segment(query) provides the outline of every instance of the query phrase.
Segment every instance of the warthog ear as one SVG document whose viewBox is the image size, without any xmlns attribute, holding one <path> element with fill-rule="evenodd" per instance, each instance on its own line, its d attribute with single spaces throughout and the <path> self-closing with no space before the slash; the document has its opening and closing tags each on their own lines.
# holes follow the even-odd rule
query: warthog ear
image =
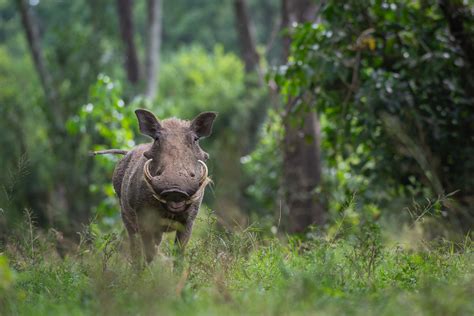
<svg viewBox="0 0 474 316">
<path fill-rule="evenodd" d="M 155 139 L 158 137 L 160 129 L 162 128 L 158 120 L 153 113 L 143 109 L 139 109 L 134 112 L 137 116 L 139 124 L 139 127 L 142 134 L 149 136 Z"/>
<path fill-rule="evenodd" d="M 192 120 L 191 125 L 191 129 L 196 133 L 199 138 L 211 136 L 212 130 L 213 123 L 218 113 L 214 112 L 202 112 Z"/>
</svg>

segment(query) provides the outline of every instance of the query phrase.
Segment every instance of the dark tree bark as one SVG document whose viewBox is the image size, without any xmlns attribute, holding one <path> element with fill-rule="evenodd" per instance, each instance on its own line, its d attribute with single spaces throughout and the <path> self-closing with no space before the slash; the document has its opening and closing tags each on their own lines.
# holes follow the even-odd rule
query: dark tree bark
<svg viewBox="0 0 474 316">
<path fill-rule="evenodd" d="M 289 29 L 291 25 L 290 20 L 290 1 L 292 0 L 282 0 L 281 3 L 281 29 L 282 27 L 284 33 L 283 34 L 282 42 L 283 46 L 283 62 L 286 62 L 290 54 L 291 38 L 289 31 L 291 31 Z"/>
<path fill-rule="evenodd" d="M 39 32 L 39 27 L 31 11 L 31 8 L 25 0 L 16 0 L 21 15 L 21 19 L 34 64 L 40 80 L 42 88 L 48 104 L 49 105 L 44 108 L 47 109 L 46 114 L 51 122 L 54 124 L 55 128 L 60 129 L 63 125 L 63 121 L 61 111 L 58 100 L 58 95 L 53 83 L 52 77 L 47 67 L 41 48 Z"/>
<path fill-rule="evenodd" d="M 125 68 L 129 82 L 133 84 L 138 83 L 139 79 L 139 66 L 137 54 L 136 49 L 134 42 L 133 12 L 132 7 L 132 0 L 116 0 L 119 22 L 120 33 L 123 43 L 125 47 Z"/>
<path fill-rule="evenodd" d="M 320 184 L 321 180 L 320 128 L 319 120 L 315 112 L 297 114 L 297 116 L 290 118 L 288 114 L 284 119 L 285 136 L 284 141 L 284 168 L 283 172 L 286 203 L 289 212 L 288 227 L 289 232 L 294 233 L 300 233 L 305 231 L 311 224 L 323 225 L 325 218 L 325 210 L 315 190 Z M 296 126 L 292 125 L 295 119 Z"/>
<path fill-rule="evenodd" d="M 238 34 L 239 42 L 242 58 L 244 60 L 246 72 L 258 71 L 259 61 L 259 56 L 256 50 L 252 24 L 248 12 L 247 6 L 245 0 L 234 0 L 234 9 L 236 29 Z"/>
<path fill-rule="evenodd" d="M 152 101 L 156 96 L 156 92 L 158 87 L 158 78 L 160 59 L 161 40 L 162 18 L 162 0 L 148 0 L 148 20 L 147 27 L 148 31 L 147 52 L 145 65 L 146 75 L 146 97 Z"/>
<path fill-rule="evenodd" d="M 439 0 L 439 6 L 447 22 L 450 33 L 454 39 L 455 45 L 459 47 L 461 55 L 465 62 L 465 69 L 461 75 L 462 79 L 461 84 L 467 96 L 474 100 L 474 43 L 472 36 L 463 24 L 473 18 L 473 17 L 469 9 L 463 5 L 461 1 L 443 0 Z"/>
<path fill-rule="evenodd" d="M 312 111 L 294 111 L 294 106 L 300 101 L 307 105 L 312 101 L 304 95 L 295 100 L 289 100 L 283 115 L 283 121 L 285 132 L 283 154 L 283 167 L 285 202 L 289 214 L 288 225 L 288 231 L 292 233 L 302 233 L 311 225 L 316 224 L 320 225 L 324 223 L 325 217 L 325 209 L 319 195 L 315 191 L 320 184 L 321 180 L 320 126 L 316 113 Z M 287 29 L 283 40 L 285 61 L 288 57 L 291 43 L 290 28 L 294 22 L 301 23 L 315 20 L 315 16 L 318 8 L 312 0 L 282 0 L 282 25 Z"/>
<path fill-rule="evenodd" d="M 467 19 L 470 14 L 468 9 L 463 5 L 461 1 L 440 0 L 439 5 L 448 23 L 449 28 L 450 32 L 455 39 L 462 51 L 465 59 L 470 65 L 470 67 L 474 67 L 474 41 L 472 41 L 472 38 L 465 29 L 464 24 L 465 19 Z"/>
<path fill-rule="evenodd" d="M 286 61 L 289 55 L 290 48 L 291 44 L 291 27 L 293 23 L 303 23 L 312 21 L 316 21 L 317 13 L 322 5 L 324 1 L 320 0 L 318 4 L 315 0 L 282 0 L 281 6 L 282 26 L 285 30 L 283 38 L 283 59 Z"/>
</svg>

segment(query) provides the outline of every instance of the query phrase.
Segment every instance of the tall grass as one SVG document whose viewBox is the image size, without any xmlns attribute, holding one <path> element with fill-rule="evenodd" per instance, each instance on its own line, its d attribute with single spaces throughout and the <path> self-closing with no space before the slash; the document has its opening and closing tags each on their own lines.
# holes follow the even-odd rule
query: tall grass
<svg viewBox="0 0 474 316">
<path fill-rule="evenodd" d="M 128 256 L 126 235 L 121 228 L 105 233 L 101 232 L 94 223 L 83 230 L 80 244 L 67 243 L 58 231 L 43 232 L 35 228 L 32 218 L 27 212 L 25 225 L 0 251 L 0 315 L 7 315 L 200 315 L 279 315 L 319 314 L 408 315 L 474 315 L 474 284 L 472 242 L 469 238 L 458 244 L 446 241 L 427 244 L 415 251 L 396 244 L 386 246 L 381 229 L 375 223 L 368 223 L 355 232 L 335 238 L 320 235 L 304 240 L 293 237 L 268 236 L 251 227 L 238 232 L 229 232 L 216 229 L 214 216 L 208 213 L 198 218 L 197 227 L 184 259 L 173 257 L 172 238 L 165 239 L 160 247 L 159 256 L 149 265 L 140 270 L 133 267 Z"/>
</svg>

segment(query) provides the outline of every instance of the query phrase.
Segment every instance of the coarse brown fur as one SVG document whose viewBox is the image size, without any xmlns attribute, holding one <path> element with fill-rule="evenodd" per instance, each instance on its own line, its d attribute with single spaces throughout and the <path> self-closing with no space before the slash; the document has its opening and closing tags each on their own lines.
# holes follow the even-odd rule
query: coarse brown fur
<svg viewBox="0 0 474 316">
<path fill-rule="evenodd" d="M 113 186 L 120 201 L 122 218 L 130 238 L 130 245 L 133 259 L 141 258 L 139 240 L 141 239 L 146 260 L 151 261 L 155 254 L 156 249 L 155 245 L 159 245 L 164 232 L 176 231 L 175 242 L 179 250 L 183 250 L 191 235 L 193 224 L 199 210 L 203 196 L 184 207 L 184 199 L 196 193 L 200 187 L 204 171 L 199 160 L 206 161 L 209 155 L 199 147 L 198 140 L 211 134 L 212 125 L 217 113 L 209 112 L 204 112 L 191 121 L 182 120 L 174 118 L 158 121 L 152 113 L 144 110 L 136 110 L 141 132 L 153 138 L 153 142 L 136 146 L 119 161 L 115 169 L 113 177 Z M 144 173 L 145 163 L 151 159 L 149 172 L 153 178 L 147 183 Z M 171 192 L 164 203 L 154 197 L 164 192 Z M 170 206 L 177 206 L 176 210 Z"/>
</svg>

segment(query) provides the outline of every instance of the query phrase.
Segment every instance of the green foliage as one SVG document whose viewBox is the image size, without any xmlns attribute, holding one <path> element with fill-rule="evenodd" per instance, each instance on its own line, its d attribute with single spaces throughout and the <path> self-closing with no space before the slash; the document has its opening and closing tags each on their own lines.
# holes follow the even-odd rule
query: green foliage
<svg viewBox="0 0 474 316">
<path fill-rule="evenodd" d="M 244 71 L 242 62 L 235 54 L 223 52 L 223 46 L 216 46 L 211 54 L 198 46 L 192 46 L 180 50 L 166 62 L 163 65 L 160 74 L 160 88 L 156 108 L 158 114 L 162 113 L 166 116 L 180 116 L 190 119 L 202 110 L 216 110 L 225 118 L 230 120 L 229 116 L 249 110 L 244 105 L 237 106 L 244 90 Z M 224 125 L 230 122 L 219 122 Z M 221 116 L 216 123 L 222 120 Z"/>
<path fill-rule="evenodd" d="M 116 55 L 108 53 L 114 49 L 114 41 L 110 41 L 110 24 L 112 19 L 104 18 L 104 14 L 111 12 L 106 9 L 108 1 L 76 2 L 70 6 L 57 3 L 49 5 L 43 2 L 31 3 L 31 11 L 41 26 L 40 34 L 41 38 L 40 49 L 45 58 L 45 66 L 52 79 L 53 86 L 58 95 L 59 110 L 44 100 L 44 94 L 31 58 L 16 1 L 0 1 L 0 12 L 2 23 L 0 30 L 0 83 L 2 87 L 0 94 L 0 128 L 6 132 L 0 139 L 1 150 L 0 163 L 6 170 L 0 177 L 1 188 L 10 186 L 10 178 L 14 178 L 16 185 L 10 197 L 4 198 L 3 189 L 0 198 L 0 207 L 4 209 L 8 228 L 14 227 L 24 208 L 31 208 L 37 216 L 39 222 L 44 226 L 54 224 L 62 228 L 78 224 L 80 217 L 87 219 L 92 200 L 88 198 L 88 179 L 90 172 L 90 162 L 85 158 L 89 149 L 80 147 L 78 134 L 68 133 L 63 129 L 63 124 L 76 114 L 80 106 L 86 102 L 88 88 L 96 79 L 100 69 L 115 74 L 112 70 L 118 62 L 114 59 Z M 27 172 L 22 176 L 16 177 L 18 166 L 22 160 L 27 162 Z M 61 123 L 56 125 L 51 121 L 53 116 Z"/>
<path fill-rule="evenodd" d="M 40 1 L 33 11 L 37 13 L 40 20 L 45 22 L 46 31 L 43 36 L 43 49 L 45 57 L 48 62 L 48 68 L 52 75 L 63 103 L 62 107 L 65 115 L 74 114 L 81 105 L 86 102 L 88 89 L 95 81 L 100 72 L 104 72 L 115 77 L 123 76 L 122 67 L 115 66 L 120 64 L 122 55 L 120 47 L 116 17 L 115 4 L 105 0 L 95 1 L 76 1 L 70 4 L 59 2 L 50 4 Z"/>
<path fill-rule="evenodd" d="M 469 199 L 473 166 L 468 160 L 473 154 L 468 135 L 472 135 L 474 113 L 468 104 L 472 102 L 472 70 L 457 45 L 452 40 L 446 20 L 436 2 L 410 1 L 370 1 L 370 5 L 357 1 L 349 1 L 342 5 L 336 1 L 328 1 L 322 10 L 320 23 L 299 25 L 294 31 L 289 62 L 278 70 L 274 77 L 285 97 L 294 101 L 294 111 L 319 111 L 321 119 L 326 186 L 332 210 L 336 210 L 355 193 L 366 205 L 373 203 L 378 206 L 392 204 L 405 195 L 420 198 L 428 195 L 439 196 L 461 189 L 467 194 L 458 193 L 458 201 Z M 451 223 L 458 223 L 459 217 L 472 224 L 472 216 L 469 210 L 458 205 L 449 210 Z M 473 33 L 472 21 L 466 18 L 466 34 Z M 470 225 L 460 225 L 467 229 Z"/>
<path fill-rule="evenodd" d="M 15 274 L 13 270 L 10 268 L 8 259 L 5 255 L 1 254 L 0 255 L 0 293 L 1 293 L 9 288 L 13 283 L 15 278 Z"/>
<path fill-rule="evenodd" d="M 85 104 L 79 111 L 78 115 L 74 116 L 67 122 L 66 127 L 71 136 L 79 133 L 85 137 L 96 137 L 88 142 L 101 145 L 93 150 L 108 148 L 130 148 L 135 145 L 134 138 L 134 132 L 137 127 L 136 119 L 132 107 L 125 107 L 125 103 L 122 98 L 123 91 L 120 83 L 116 81 L 112 81 L 110 77 L 102 74 L 98 76 L 97 82 L 89 89 L 89 103 Z"/>
<path fill-rule="evenodd" d="M 91 151 L 114 148 L 123 149 L 129 149 L 136 145 L 135 138 L 138 128 L 134 112 L 135 106 L 126 106 L 122 97 L 123 93 L 121 85 L 118 81 L 114 81 L 108 76 L 101 74 L 94 85 L 89 89 L 89 102 L 81 107 L 77 115 L 68 120 L 66 127 L 69 134 L 80 138 L 80 145 L 83 151 Z M 94 158 L 96 162 L 91 173 L 92 177 L 88 187 L 97 202 L 94 206 L 93 213 L 104 224 L 110 225 L 120 220 L 119 207 L 111 181 L 111 176 L 115 165 L 120 157 L 112 155 L 105 155 Z"/>
<path fill-rule="evenodd" d="M 7 221 L 14 222 L 21 216 L 21 212 L 24 207 L 30 207 L 34 202 L 34 194 L 42 190 L 32 188 L 29 183 L 40 180 L 45 190 L 50 186 L 50 180 L 44 169 L 51 163 L 51 159 L 45 159 L 41 162 L 45 168 L 41 170 L 31 170 L 33 166 L 37 167 L 42 157 L 49 146 L 49 140 L 47 136 L 47 128 L 43 114 L 37 104 L 41 104 L 40 91 L 36 85 L 37 81 L 29 59 L 25 54 L 18 58 L 17 53 L 25 50 L 18 36 L 10 39 L 11 46 L 0 45 L 0 84 L 1 88 L 0 99 L 0 129 L 4 131 L 0 140 L 0 146 L 2 150 L 0 157 L 0 164 L 5 169 L 0 175 L 0 206 L 3 210 Z M 10 27 L 12 23 L 5 23 Z M 32 199 L 26 199 L 29 195 Z"/>
<path fill-rule="evenodd" d="M 177 259 L 172 256 L 171 239 L 165 240 L 155 261 L 142 270 L 133 269 L 127 258 L 123 231 L 103 234 L 92 225 L 83 236 L 83 242 L 62 259 L 54 253 L 55 244 L 36 235 L 43 245 L 36 254 L 36 260 L 26 261 L 18 249 L 21 240 L 11 239 L 5 253 L 0 256 L 0 274 L 6 266 L 16 276 L 0 297 L 0 314 L 5 315 L 17 314 L 24 315 L 99 314 L 222 314 L 241 315 L 281 314 L 304 315 L 315 313 L 330 314 L 358 314 L 407 315 L 420 313 L 430 315 L 459 314 L 472 314 L 474 310 L 471 294 L 473 278 L 472 261 L 472 242 L 467 238 L 463 244 L 455 245 L 449 242 L 438 244 L 413 242 L 423 246 L 417 250 L 406 249 L 404 245 L 386 246 L 381 241 L 380 231 L 373 225 L 338 239 L 318 238 L 302 241 L 296 238 L 281 240 L 263 235 L 250 228 L 239 232 L 225 232 L 215 229 L 216 218 L 211 213 L 198 216 L 196 233 L 190 243 L 182 270 L 175 269 Z M 9 266 L 4 264 L 7 257 L 10 262 Z"/>
<path fill-rule="evenodd" d="M 164 4 L 166 11 L 166 5 L 168 14 L 163 15 L 163 22 L 165 26 L 163 36 L 163 41 L 166 49 L 177 50 L 183 42 L 194 44 L 198 43 L 211 50 L 218 43 L 223 43 L 227 49 L 235 48 L 236 33 L 227 31 L 233 27 L 233 20 L 232 3 L 229 1 L 221 1 L 217 3 L 211 0 L 202 0 L 198 2 L 193 2 L 178 0 L 171 4 Z M 196 25 L 203 26 L 199 28 L 199 32 L 196 32 Z"/>
<path fill-rule="evenodd" d="M 235 20 L 232 1 L 224 1 L 202 0 L 196 1 L 176 0 L 171 3 L 164 3 L 164 9 L 166 13 L 163 16 L 163 49 L 165 53 L 173 53 L 181 48 L 184 43 L 192 45 L 199 44 L 207 50 L 212 51 L 216 44 L 223 45 L 227 51 L 239 52 L 239 45 L 237 35 L 235 31 Z M 272 23 L 268 23 L 269 16 L 276 17 L 279 15 L 279 2 L 271 0 L 249 0 L 247 3 L 258 43 L 267 43 L 274 30 L 275 25 Z M 138 28 L 144 31 L 146 22 L 143 15 L 138 15 Z M 146 8 L 146 3 L 136 3 L 137 12 L 145 12 Z"/>
<path fill-rule="evenodd" d="M 268 221 L 273 224 L 274 220 L 280 216 L 282 198 L 280 193 L 281 181 L 281 169 L 282 159 L 280 153 L 280 146 L 283 135 L 283 131 L 280 116 L 274 110 L 270 110 L 265 123 L 260 129 L 259 140 L 253 151 L 248 155 L 241 158 L 241 162 L 247 178 L 248 184 L 246 188 L 245 196 L 247 201 L 246 206 L 251 210 L 251 214 L 255 216 L 254 221 L 258 217 L 263 218 L 268 215 Z"/>
</svg>

